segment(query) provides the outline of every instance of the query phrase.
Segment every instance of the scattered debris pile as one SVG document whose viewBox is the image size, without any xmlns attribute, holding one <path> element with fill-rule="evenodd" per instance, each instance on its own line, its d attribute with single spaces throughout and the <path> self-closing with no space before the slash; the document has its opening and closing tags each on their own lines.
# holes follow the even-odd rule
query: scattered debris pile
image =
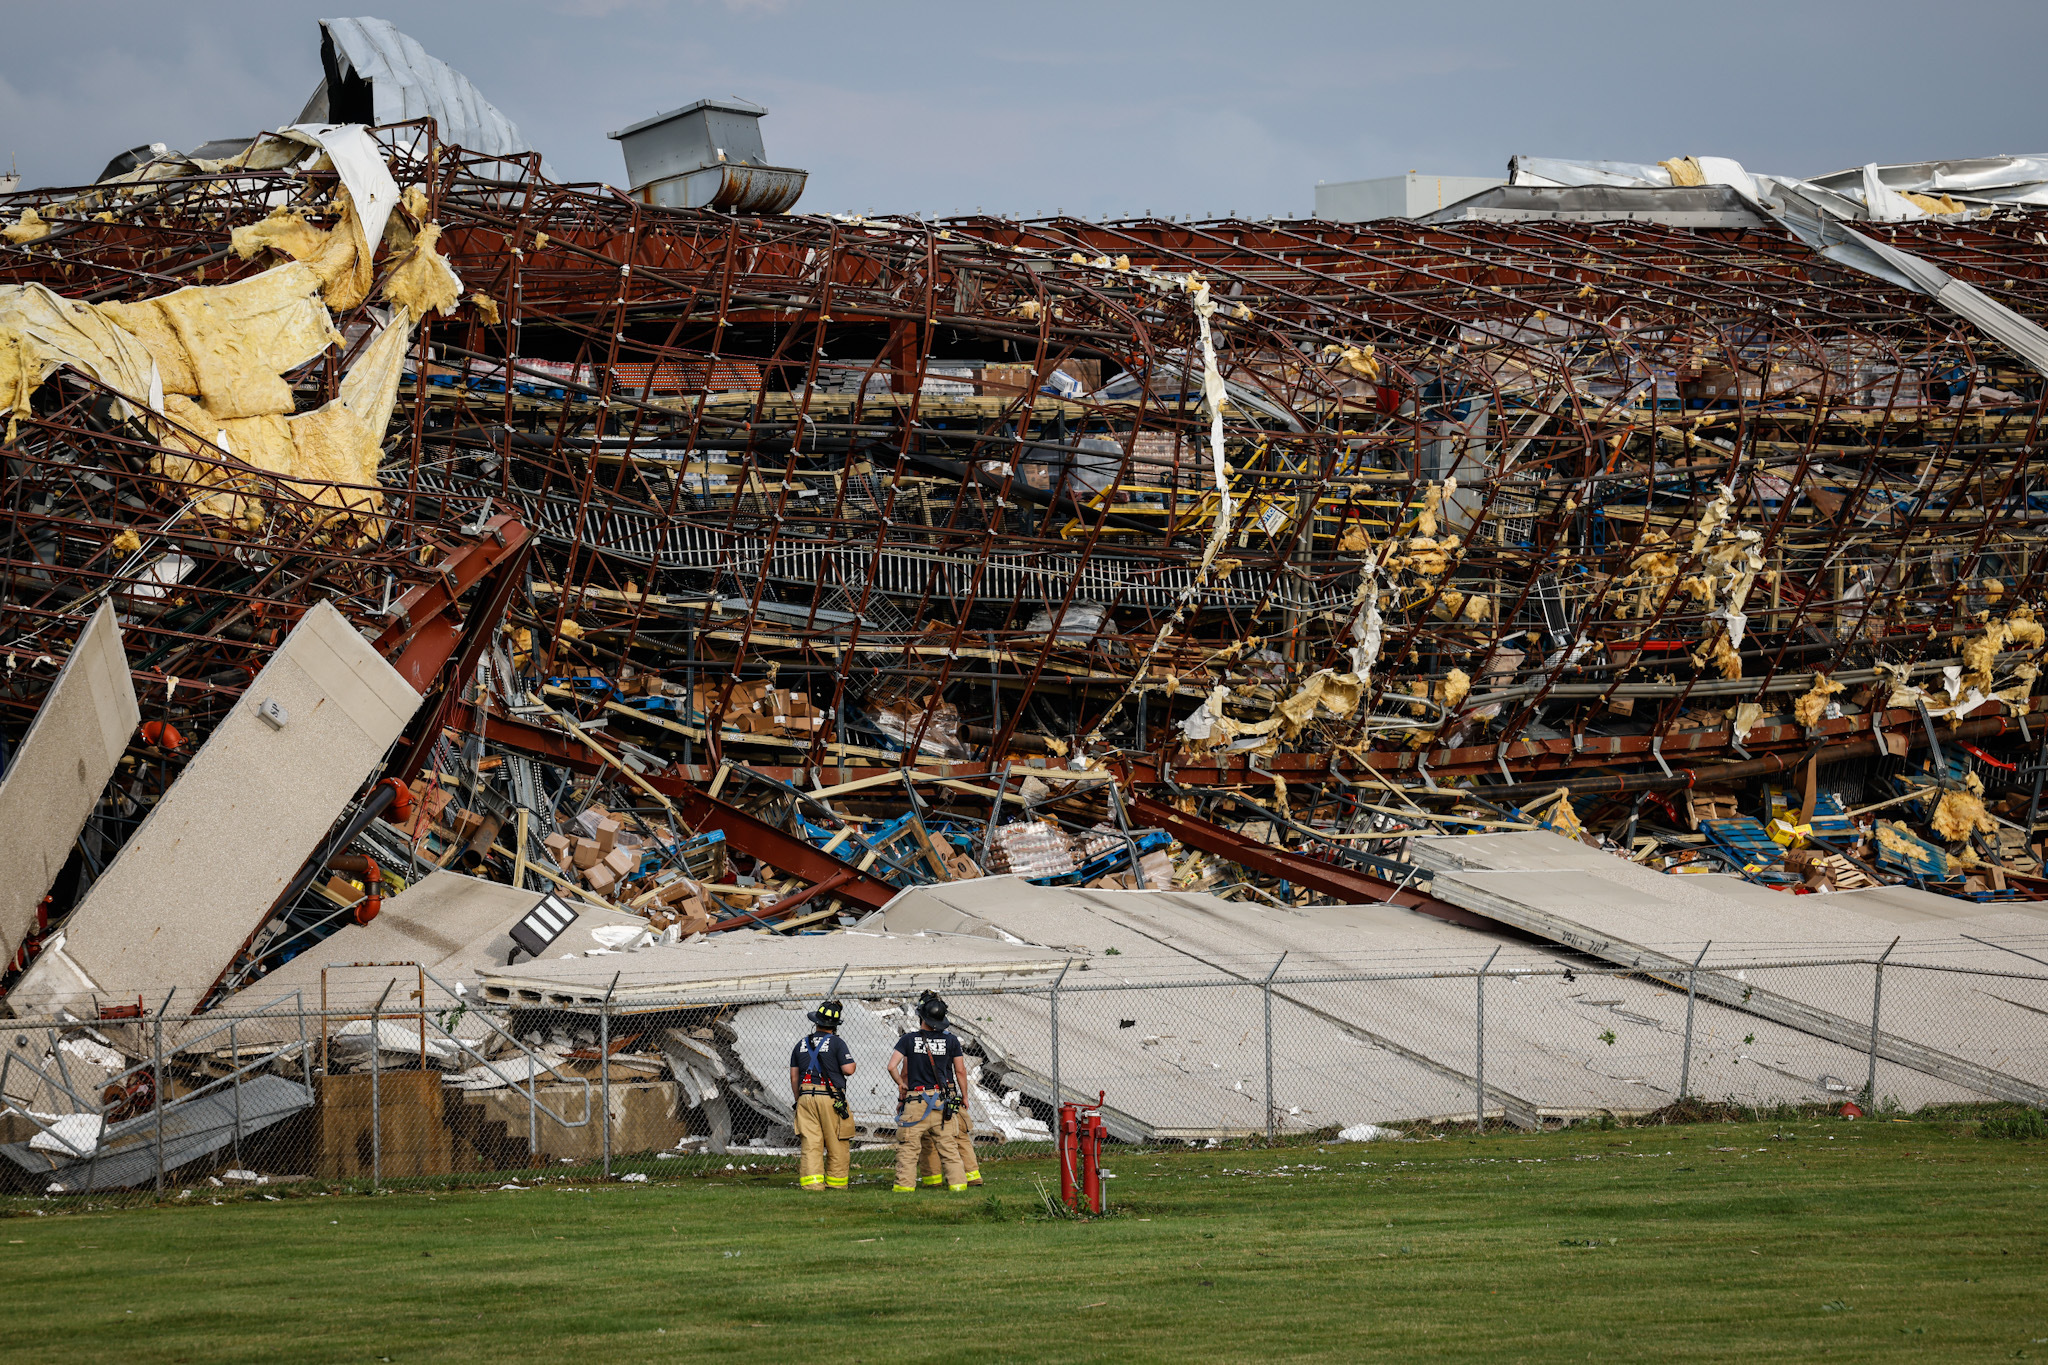
<svg viewBox="0 0 2048 1365">
<path fill-rule="evenodd" d="M 450 873 L 555 904 L 507 948 L 537 960 L 577 915 L 627 944 L 842 932 L 902 894 L 1002 874 L 1041 886 L 1211 893 L 1256 904 L 1432 903 L 1414 840 L 1547 830 L 1640 867 L 1811 894 L 1900 887 L 2001 904 L 2043 899 L 2042 500 L 2031 458 L 2048 364 L 2048 245 L 2025 157 L 1952 185 L 1929 167 L 1872 167 L 1854 182 L 1744 178 L 1709 157 L 1632 168 L 1524 159 L 1508 199 L 1429 222 L 920 219 L 693 209 L 555 181 L 525 139 L 454 72 L 379 20 L 325 25 L 322 86 L 297 123 L 189 151 L 138 147 L 89 185 L 0 192 L 0 357 L 3 807 L 20 813 L 0 920 L 16 1014 L 239 1001 Z M 207 906 L 126 923 L 94 906 L 156 877 L 210 888 Z M 1610 212 L 1558 194 L 1734 193 L 1735 208 Z M 516 1039 L 518 1055 L 581 1078 L 580 1034 Z M 697 1105 L 733 1073 L 644 1061 Z M 631 1055 L 679 1057 L 705 1040 L 687 1020 Z M 467 1035 L 437 1062 L 484 1093 Z M 341 1071 L 386 1044 L 343 1031 Z M 202 813 L 236 837 L 179 843 Z"/>
</svg>

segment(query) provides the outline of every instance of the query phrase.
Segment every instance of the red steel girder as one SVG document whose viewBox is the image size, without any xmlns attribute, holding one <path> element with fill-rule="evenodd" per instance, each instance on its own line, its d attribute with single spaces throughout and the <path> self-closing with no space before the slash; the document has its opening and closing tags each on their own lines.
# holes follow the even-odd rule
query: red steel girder
<svg viewBox="0 0 2048 1365">
<path fill-rule="evenodd" d="M 845 876 L 834 892 L 869 909 L 879 909 L 897 894 L 898 889 L 774 826 L 710 796 L 687 781 L 661 774 L 644 774 L 642 782 L 672 800 L 683 817 L 699 830 L 721 830 L 733 848 L 815 885 L 835 876 Z M 449 707 L 448 724 L 463 732 L 481 732 L 487 739 L 549 763 L 588 773 L 607 771 L 606 766 L 566 735 L 478 710 L 457 701 Z"/>
<path fill-rule="evenodd" d="M 1390 903 L 1473 928 L 1498 931 L 1497 923 L 1411 888 L 1403 888 L 1360 871 L 1277 848 L 1179 810 L 1138 792 L 1129 798 L 1131 813 L 1143 824 L 1164 829 L 1186 845 L 1234 862 L 1251 870 L 1291 882 L 1351 904 Z"/>
<path fill-rule="evenodd" d="M 434 569 L 439 579 L 410 589 L 393 604 L 393 622 L 373 643 L 415 691 L 426 692 L 454 650 L 463 627 L 454 610 L 460 597 L 503 561 L 515 556 L 529 540 L 530 530 L 514 515 L 504 514 L 489 519 L 478 538 L 451 553 Z"/>
</svg>

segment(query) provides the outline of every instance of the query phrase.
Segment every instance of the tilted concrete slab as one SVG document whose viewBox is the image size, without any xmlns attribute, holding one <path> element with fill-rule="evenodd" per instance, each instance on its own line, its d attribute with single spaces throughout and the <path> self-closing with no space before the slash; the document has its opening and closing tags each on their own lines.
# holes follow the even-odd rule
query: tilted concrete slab
<svg viewBox="0 0 2048 1365">
<path fill-rule="evenodd" d="M 211 988 L 363 785 L 422 700 L 330 603 L 321 602 L 303 617 L 14 989 L 7 1003 L 16 1015 L 92 1011 L 96 1002 L 156 1005 L 175 987 L 191 1002 Z M 261 714 L 270 702 L 283 711 L 281 728 Z"/>
<path fill-rule="evenodd" d="M 1886 974 L 1877 1051 L 1880 1059 L 1985 1095 L 2032 1104 L 2048 1103 L 2048 980 L 2048 969 L 2024 956 L 2048 957 L 2048 937 L 2037 909 L 1961 901 L 1901 887 L 1795 898 L 1733 877 L 1666 875 L 1550 834 L 1511 834 L 1412 839 L 1410 857 L 1434 872 L 1433 893 L 1456 905 L 1594 956 L 1682 981 L 1684 969 L 1710 940 L 1717 960 L 1791 960 L 1878 956 L 1897 938 Z M 1700 996 L 1852 1048 L 1868 1048 L 1875 975 L 1866 967 L 1796 966 L 1700 973 Z M 1884 1072 L 1877 1087 L 1880 1096 L 1916 1083 Z"/>
<path fill-rule="evenodd" d="M 1154 1131 L 1170 1134 L 1198 1109 L 1229 1130 L 1263 1129 L 1263 1003 L 1257 985 L 1286 952 L 1275 994 L 1275 1101 L 1280 1127 L 1307 1131 L 1333 1123 L 1470 1115 L 1476 1103 L 1476 972 L 1497 948 L 1488 979 L 1485 1067 L 1488 1111 L 1527 1124 L 1546 1116 L 1651 1110 L 1676 1099 L 1684 1063 L 1686 997 L 1649 977 L 1528 975 L 1564 965 L 1550 950 L 1386 906 L 1275 907 L 1182 893 L 1046 888 L 1002 878 L 911 889 L 870 921 L 904 929 L 1005 935 L 1059 946 L 1090 969 L 1067 976 L 1069 987 L 1093 987 L 1109 977 L 1142 986 L 1230 975 L 1242 989 L 1183 986 L 1106 993 L 1069 988 L 1062 999 L 1062 1089 L 1070 1094 L 1106 1089 Z M 1856 1050 L 1789 1028 L 1771 1027 L 1710 1002 L 1696 1003 L 1690 1094 L 1749 1103 L 1839 1098 L 1861 1063 Z M 1004 1082 L 1049 1097 L 1049 1009 L 1043 998 L 992 1001 L 1000 1025 L 989 1034 L 1018 1071 Z M 1256 1102 L 1232 1115 L 1233 1100 L 1192 1099 L 1186 1087 L 1207 1072 L 1233 1071 L 1223 1087 L 1242 1100 L 1239 1082 L 1252 1076 Z M 1963 1087 L 1917 1077 L 1901 1100 L 1915 1104 L 1983 1098 Z M 1428 979 L 1317 982 L 1318 977 L 1430 972 Z M 1251 1053 L 1208 1055 L 1248 1030 Z"/>
<path fill-rule="evenodd" d="M 460 985 L 474 991 L 483 972 L 504 967 L 514 948 L 509 930 L 543 898 L 540 893 L 438 869 L 383 903 L 379 915 L 367 925 L 350 924 L 232 994 L 188 1029 L 190 1035 L 212 1031 L 211 1017 L 231 1013 L 320 1008 L 323 999 L 334 1009 L 368 1009 L 389 982 L 397 978 L 406 1010 L 418 978 L 400 964 L 416 964 L 432 975 L 425 985 L 429 1010 L 450 1010 L 464 1002 L 451 992 Z M 599 928 L 646 929 L 644 917 L 573 901 L 577 916 L 550 948 L 550 958 L 606 951 L 606 945 L 592 933 Z M 242 1045 L 283 1038 L 286 1023 L 250 1022 L 237 1031 Z"/>
<path fill-rule="evenodd" d="M 78 638 L 0 784 L 0 910 L 0 961 L 11 960 L 35 925 L 37 908 L 56 880 L 141 719 L 119 626 L 111 604 L 103 603 Z"/>
<path fill-rule="evenodd" d="M 1046 951 L 969 938 L 850 931 L 826 935 L 779 936 L 755 931 L 730 931 L 673 944 L 660 943 L 606 957 L 525 962 L 483 973 L 481 998 L 488 1003 L 587 1010 L 596 1008 L 609 992 L 620 1010 L 820 998 L 834 989 L 844 998 L 890 998 L 927 989 L 1041 989 L 1062 969 L 1062 959 Z"/>
</svg>

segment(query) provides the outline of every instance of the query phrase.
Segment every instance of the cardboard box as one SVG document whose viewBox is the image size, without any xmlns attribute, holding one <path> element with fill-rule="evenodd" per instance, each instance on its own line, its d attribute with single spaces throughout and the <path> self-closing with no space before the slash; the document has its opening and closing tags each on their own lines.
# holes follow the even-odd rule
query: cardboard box
<svg viewBox="0 0 2048 1365">
<path fill-rule="evenodd" d="M 558 867 L 569 867 L 574 847 L 570 839 L 559 831 L 548 835 L 543 842 L 548 853 Z"/>
<path fill-rule="evenodd" d="M 608 854 L 615 848 L 622 825 L 616 818 L 605 817 L 593 822 L 592 837 L 602 852 Z"/>
<path fill-rule="evenodd" d="M 704 894 L 700 884 L 687 878 L 680 878 L 659 888 L 656 899 L 659 904 L 671 906 L 683 901 L 693 899 L 703 900 Z"/>
<path fill-rule="evenodd" d="M 615 847 L 604 854 L 599 864 L 609 869 L 615 878 L 627 877 L 638 865 L 638 858 L 632 851 Z"/>
<path fill-rule="evenodd" d="M 430 784 L 421 779 L 409 784 L 414 796 L 414 816 L 404 828 L 409 836 L 417 838 L 432 824 L 437 822 L 452 801 L 451 795 L 438 784 Z"/>
<path fill-rule="evenodd" d="M 591 890 L 601 895 L 608 894 L 617 883 L 617 877 L 607 865 L 601 862 L 584 870 L 582 875 L 585 883 Z"/>
<path fill-rule="evenodd" d="M 599 864 L 605 856 L 605 850 L 601 849 L 594 840 L 578 838 L 574 843 L 573 860 L 577 869 L 586 870 Z"/>
</svg>

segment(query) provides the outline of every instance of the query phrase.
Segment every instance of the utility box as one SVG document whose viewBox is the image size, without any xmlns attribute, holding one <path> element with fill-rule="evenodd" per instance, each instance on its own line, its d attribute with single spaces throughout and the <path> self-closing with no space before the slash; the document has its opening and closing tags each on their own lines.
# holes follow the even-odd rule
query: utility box
<svg viewBox="0 0 2048 1365">
<path fill-rule="evenodd" d="M 1404 175 L 1352 181 L 1319 183 L 1315 190 L 1315 217 L 1333 221 L 1354 222 L 1385 218 L 1418 218 L 1505 182 L 1501 177 L 1449 176 L 1410 172 Z"/>
<path fill-rule="evenodd" d="M 768 165 L 758 121 L 769 111 L 748 101 L 730 98 L 701 100 L 608 134 L 622 144 L 631 194 L 642 202 L 665 207 L 722 209 L 733 212 L 768 214 L 786 211 L 800 196 L 808 175 L 804 170 Z"/>
</svg>

